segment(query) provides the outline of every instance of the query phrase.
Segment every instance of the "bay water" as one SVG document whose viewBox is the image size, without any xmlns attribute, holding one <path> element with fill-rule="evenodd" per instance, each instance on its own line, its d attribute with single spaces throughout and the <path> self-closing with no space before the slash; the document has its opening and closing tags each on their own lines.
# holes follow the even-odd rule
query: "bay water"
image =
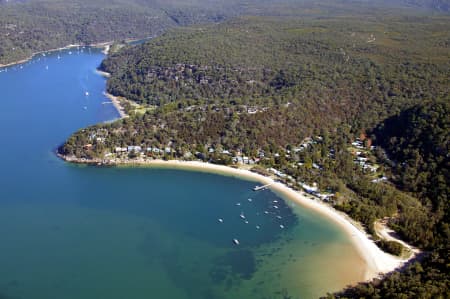
<svg viewBox="0 0 450 299">
<path fill-rule="evenodd" d="M 144 168 L 111 168 L 73 165 L 63 162 L 55 156 L 55 150 L 70 134 L 86 126 L 115 119 L 119 115 L 104 94 L 106 80 L 95 71 L 104 56 L 98 49 L 76 48 L 36 56 L 29 62 L 0 70 L 0 129 L 1 133 L 0 164 L 0 298 L 35 299 L 88 299 L 159 298 L 164 299 L 315 298 L 363 278 L 364 264 L 347 235 L 327 219 L 276 195 L 269 190 L 254 192 L 255 183 L 238 178 L 183 170 Z M 239 245 L 233 244 L 233 239 L 239 240 Z"/>
</svg>

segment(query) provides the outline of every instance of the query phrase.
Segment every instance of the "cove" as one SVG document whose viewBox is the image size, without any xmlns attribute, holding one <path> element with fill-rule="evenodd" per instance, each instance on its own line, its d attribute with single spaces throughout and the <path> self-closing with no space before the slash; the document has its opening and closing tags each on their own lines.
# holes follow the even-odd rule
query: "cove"
<svg viewBox="0 0 450 299">
<path fill-rule="evenodd" d="M 0 111 L 0 128 L 2 132 L 0 192 L 0 298 L 40 299 L 111 298 L 200 298 L 314 298 L 359 280 L 364 276 L 364 264 L 347 235 L 327 219 L 280 197 L 268 190 L 253 192 L 254 182 L 232 177 L 183 170 L 147 168 L 102 168 L 73 165 L 63 162 L 53 152 L 71 133 L 86 126 L 115 119 L 119 114 L 103 95 L 106 80 L 94 71 L 104 57 L 100 51 L 88 48 L 78 48 L 38 56 L 24 64 L 2 69 L 0 73 L 0 97 L 3 107 Z M 239 247 L 232 243 L 234 237 L 240 240 Z"/>
</svg>

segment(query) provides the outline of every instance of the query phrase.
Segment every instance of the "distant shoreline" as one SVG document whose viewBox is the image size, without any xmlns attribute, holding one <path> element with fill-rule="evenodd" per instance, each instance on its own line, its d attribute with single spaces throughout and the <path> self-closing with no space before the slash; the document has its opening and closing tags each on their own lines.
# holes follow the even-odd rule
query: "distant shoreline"
<svg viewBox="0 0 450 299">
<path fill-rule="evenodd" d="M 28 57 L 24 59 L 6 64 L 0 64 L 0 68 L 3 68 L 17 65 L 25 63 L 31 60 L 37 55 L 45 53 L 52 53 L 64 50 L 68 50 L 73 48 L 82 47 L 89 47 L 100 48 L 104 47 L 106 49 L 107 46 L 113 43 L 114 42 L 101 42 L 103 43 L 90 44 L 86 45 L 82 44 L 70 44 L 66 46 L 58 48 L 47 50 L 35 52 Z"/>
<path fill-rule="evenodd" d="M 358 227 L 358 224 L 346 215 L 336 210 L 330 206 L 317 200 L 310 199 L 302 192 L 294 190 L 286 185 L 271 178 L 247 170 L 197 161 L 163 160 L 140 160 L 135 162 L 128 160 L 111 162 L 110 164 L 103 164 L 102 160 L 92 160 L 80 159 L 73 157 L 67 157 L 58 153 L 59 157 L 68 162 L 80 164 L 101 165 L 108 165 L 120 167 L 140 167 L 161 168 L 178 169 L 204 172 L 236 177 L 260 183 L 265 185 L 270 184 L 269 188 L 277 194 L 284 198 L 295 202 L 306 208 L 314 211 L 325 217 L 341 227 L 353 243 L 359 254 L 366 263 L 364 281 L 368 281 L 393 271 L 402 266 L 416 256 L 414 254 L 408 258 L 403 259 L 383 252 L 367 234 L 362 229 Z"/>
<path fill-rule="evenodd" d="M 84 47 L 103 48 L 102 54 L 108 55 L 110 47 L 115 41 L 107 41 L 105 42 L 101 42 L 89 44 L 70 44 L 62 47 L 34 52 L 28 57 L 20 60 L 5 64 L 0 64 L 0 68 L 4 68 L 21 64 L 25 63 L 33 59 L 37 55 L 44 53 L 51 53 L 63 50 L 66 50 L 78 47 Z M 151 38 L 152 37 L 146 37 L 144 38 L 131 38 L 125 39 L 125 43 L 129 43 L 137 41 L 144 40 Z"/>
</svg>

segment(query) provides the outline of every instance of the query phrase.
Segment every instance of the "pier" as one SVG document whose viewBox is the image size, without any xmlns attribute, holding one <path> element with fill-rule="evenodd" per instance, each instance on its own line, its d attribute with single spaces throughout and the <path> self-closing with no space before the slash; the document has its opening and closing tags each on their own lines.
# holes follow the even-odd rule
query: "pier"
<svg viewBox="0 0 450 299">
<path fill-rule="evenodd" d="M 253 191 L 257 191 L 266 189 L 271 185 L 274 183 L 271 183 L 266 185 L 260 186 L 255 186 L 253 189 Z"/>
</svg>

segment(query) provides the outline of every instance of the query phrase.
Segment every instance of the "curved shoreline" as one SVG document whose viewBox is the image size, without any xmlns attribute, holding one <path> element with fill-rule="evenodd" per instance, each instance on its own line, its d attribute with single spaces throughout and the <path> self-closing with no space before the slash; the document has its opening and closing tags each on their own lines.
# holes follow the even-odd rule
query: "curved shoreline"
<svg viewBox="0 0 450 299">
<path fill-rule="evenodd" d="M 37 55 L 44 53 L 51 53 L 63 50 L 66 50 L 78 47 L 84 47 L 103 48 L 102 53 L 108 55 L 111 45 L 116 41 L 112 41 L 100 42 L 89 44 L 70 44 L 62 47 L 45 50 L 33 52 L 30 56 L 20 60 L 4 64 L 0 64 L 0 68 L 4 68 L 21 64 L 25 63 L 33 59 Z M 152 38 L 152 36 L 148 37 L 140 38 L 133 38 L 123 39 L 127 43 L 132 43 L 137 41 L 146 40 Z"/>
<path fill-rule="evenodd" d="M 128 161 L 111 163 L 112 166 L 125 167 L 139 167 L 162 168 L 177 169 L 203 172 L 235 177 L 261 183 L 265 185 L 270 184 L 269 188 L 277 194 L 285 199 L 290 200 L 325 217 L 339 226 L 347 235 L 366 264 L 364 281 L 368 281 L 393 271 L 401 267 L 414 258 L 418 252 L 415 251 L 409 258 L 402 258 L 391 255 L 382 251 L 375 243 L 362 229 L 357 227 L 357 223 L 343 213 L 320 201 L 307 198 L 305 194 L 295 190 L 280 182 L 275 181 L 274 179 L 248 170 L 197 161 L 163 160 L 142 160 L 137 162 Z M 68 157 L 58 154 L 59 157 L 68 162 L 82 164 L 102 165 L 104 161 L 96 160 L 84 160 L 73 157 Z"/>
<path fill-rule="evenodd" d="M 70 44 L 66 46 L 63 47 L 46 50 L 34 52 L 28 57 L 21 60 L 5 64 L 0 64 L 0 68 L 5 68 L 7 67 L 19 65 L 28 62 L 34 58 L 37 55 L 44 53 L 52 53 L 64 50 L 68 50 L 73 48 L 82 47 L 106 47 L 111 44 L 113 43 L 111 42 L 104 42 L 100 43 L 83 45 L 85 44 Z"/>
</svg>

